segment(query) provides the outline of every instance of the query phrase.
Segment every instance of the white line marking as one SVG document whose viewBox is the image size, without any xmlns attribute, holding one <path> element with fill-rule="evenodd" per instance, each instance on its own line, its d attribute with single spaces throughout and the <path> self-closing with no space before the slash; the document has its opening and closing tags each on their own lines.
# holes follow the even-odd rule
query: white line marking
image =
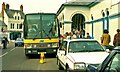
<svg viewBox="0 0 120 72">
<path fill-rule="evenodd" d="M 14 48 L 9 51 L 11 51 L 15 50 L 15 48 Z"/>
<path fill-rule="evenodd" d="M 5 55 L 9 53 L 7 52 L 1 55 L 0 56 L 1 57 L 5 56 Z"/>
</svg>

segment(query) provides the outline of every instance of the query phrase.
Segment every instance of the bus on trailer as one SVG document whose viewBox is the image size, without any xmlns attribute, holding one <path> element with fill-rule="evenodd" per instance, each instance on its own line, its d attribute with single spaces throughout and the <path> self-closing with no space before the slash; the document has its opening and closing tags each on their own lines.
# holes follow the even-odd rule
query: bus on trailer
<svg viewBox="0 0 120 72">
<path fill-rule="evenodd" d="M 25 15 L 24 24 L 24 44 L 25 54 L 28 58 L 29 56 L 30 55 L 41 54 L 39 53 L 44 52 L 46 54 L 56 54 L 57 50 L 59 46 L 59 40 L 60 34 L 58 33 L 60 33 L 58 21 L 56 17 L 56 14 L 52 13 L 30 13 L 32 14 L 27 14 Z"/>
</svg>

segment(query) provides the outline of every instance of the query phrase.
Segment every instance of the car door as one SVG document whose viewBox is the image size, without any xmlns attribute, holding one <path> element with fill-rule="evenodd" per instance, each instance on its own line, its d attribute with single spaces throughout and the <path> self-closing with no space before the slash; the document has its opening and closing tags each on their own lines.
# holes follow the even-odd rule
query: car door
<svg viewBox="0 0 120 72">
<path fill-rule="evenodd" d="M 66 64 L 65 60 L 66 61 L 65 59 L 66 55 L 67 45 L 67 41 L 63 41 L 63 42 L 59 50 L 58 49 L 58 54 L 57 54 L 62 63 L 62 65 L 65 65 Z"/>
</svg>

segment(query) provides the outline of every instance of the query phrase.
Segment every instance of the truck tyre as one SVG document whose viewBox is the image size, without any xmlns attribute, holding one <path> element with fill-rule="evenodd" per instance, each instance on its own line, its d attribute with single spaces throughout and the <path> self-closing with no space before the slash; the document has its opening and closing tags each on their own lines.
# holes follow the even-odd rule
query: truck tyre
<svg viewBox="0 0 120 72">
<path fill-rule="evenodd" d="M 30 57 L 30 55 L 26 54 L 25 55 L 28 60 Z"/>
</svg>

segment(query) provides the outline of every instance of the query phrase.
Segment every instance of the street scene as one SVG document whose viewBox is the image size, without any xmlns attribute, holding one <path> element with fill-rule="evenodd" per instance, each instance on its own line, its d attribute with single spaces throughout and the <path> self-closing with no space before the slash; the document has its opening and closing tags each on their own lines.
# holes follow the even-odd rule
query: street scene
<svg viewBox="0 0 120 72">
<path fill-rule="evenodd" d="M 120 0 L 87 0 L 89 1 L 83 0 L 53 0 L 49 1 L 45 0 L 32 1 L 32 0 L 28 2 L 28 0 L 24 1 L 11 0 L 7 1 L 7 0 L 4 1 L 0 0 L 0 71 L 3 72 L 120 72 L 120 17 Z"/>
<path fill-rule="evenodd" d="M 14 45 L 15 44 L 11 43 L 12 45 L 13 46 L 9 45 L 8 44 L 9 48 L 3 51 L 2 50 L 2 55 L 0 55 L 2 58 L 2 69 L 8 71 L 10 70 L 12 72 L 13 69 L 13 71 L 16 70 L 16 72 L 19 70 L 23 70 L 24 72 L 28 70 L 29 72 L 29 70 L 33 71 L 42 70 L 47 70 L 45 71 L 50 70 L 52 71 L 53 70 L 58 70 L 56 63 L 56 58 L 54 56 L 52 57 L 53 56 L 45 58 L 46 59 L 46 63 L 44 64 L 40 64 L 40 56 L 32 57 L 31 55 L 30 59 L 26 58 L 25 54 L 24 53 L 24 48 L 22 47 L 14 47 Z"/>
</svg>

